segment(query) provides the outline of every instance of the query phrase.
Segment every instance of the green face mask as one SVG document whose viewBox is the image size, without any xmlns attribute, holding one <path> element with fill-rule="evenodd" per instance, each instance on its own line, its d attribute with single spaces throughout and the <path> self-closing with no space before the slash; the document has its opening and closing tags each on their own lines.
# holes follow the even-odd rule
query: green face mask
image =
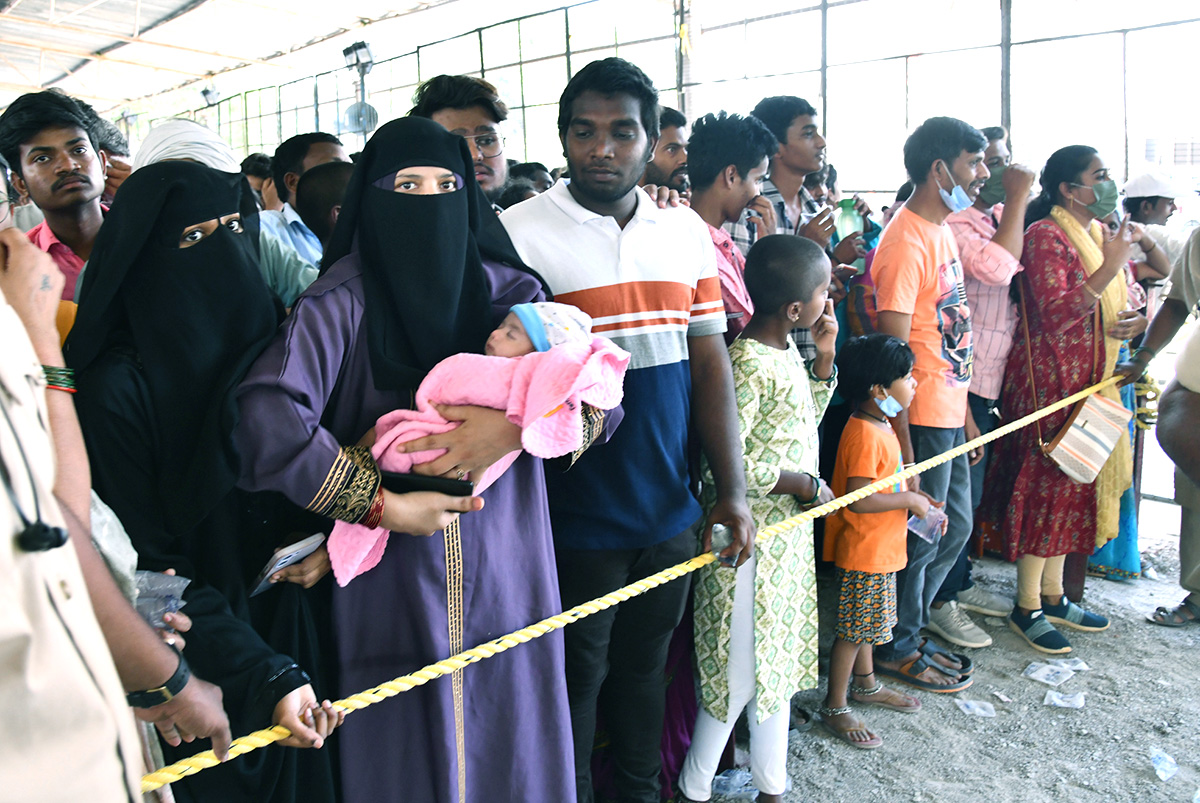
<svg viewBox="0 0 1200 803">
<path fill-rule="evenodd" d="M 1090 186 L 1095 195 L 1095 201 L 1084 206 L 1098 219 L 1103 219 L 1116 210 L 1118 202 L 1119 191 L 1115 181 L 1107 179 Z M 1084 187 L 1089 185 L 1076 184 L 1073 186 Z"/>
<path fill-rule="evenodd" d="M 1000 165 L 991 169 L 991 174 L 982 187 L 978 196 L 981 202 L 987 207 L 991 207 L 1004 200 L 1005 196 L 1002 180 L 1006 165 Z"/>
</svg>

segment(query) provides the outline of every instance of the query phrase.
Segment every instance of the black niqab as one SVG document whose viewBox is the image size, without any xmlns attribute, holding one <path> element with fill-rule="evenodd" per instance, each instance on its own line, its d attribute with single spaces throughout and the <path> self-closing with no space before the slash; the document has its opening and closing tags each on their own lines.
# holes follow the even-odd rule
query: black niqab
<svg viewBox="0 0 1200 803">
<path fill-rule="evenodd" d="M 165 526 L 174 533 L 185 532 L 201 520 L 236 483 L 239 465 L 231 434 L 238 418 L 233 394 L 242 377 L 273 336 L 279 318 L 275 301 L 258 268 L 258 220 L 255 202 L 243 177 L 185 161 L 167 161 L 140 168 L 121 187 L 101 229 L 83 279 L 78 316 L 65 346 L 68 364 L 85 376 L 88 368 L 107 350 L 124 345 L 135 351 L 154 405 L 158 488 L 163 509 L 172 512 Z M 212 234 L 187 248 L 178 248 L 185 227 L 241 212 L 242 233 L 220 223 Z"/>
<path fill-rule="evenodd" d="M 323 256 L 322 271 L 352 252 L 357 252 L 364 283 L 368 346 L 376 388 L 383 390 L 414 390 L 434 364 L 458 352 L 481 352 L 491 329 L 491 293 L 481 261 L 486 258 L 538 275 L 524 266 L 476 182 L 472 158 L 465 140 L 426 118 L 407 117 L 394 120 L 378 130 L 364 148 L 347 189 L 335 230 Z M 453 193 L 418 195 L 393 192 L 389 178 L 403 168 L 420 166 L 442 167 L 461 179 L 461 188 Z"/>
</svg>

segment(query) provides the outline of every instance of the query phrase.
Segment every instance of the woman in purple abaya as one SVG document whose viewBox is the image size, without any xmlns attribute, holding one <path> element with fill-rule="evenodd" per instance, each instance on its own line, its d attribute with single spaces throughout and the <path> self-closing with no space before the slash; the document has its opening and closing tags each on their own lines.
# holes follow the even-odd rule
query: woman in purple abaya
<svg viewBox="0 0 1200 803">
<path fill-rule="evenodd" d="M 240 387 L 241 424 L 236 434 L 243 459 L 243 487 L 278 491 L 325 518 L 385 525 L 394 531 L 380 565 L 332 594 L 340 696 L 360 691 L 556 613 L 560 607 L 541 460 L 523 454 L 482 496 L 483 503 L 428 493 L 392 494 L 381 489 L 378 468 L 361 440 L 382 414 L 411 405 L 413 391 L 430 367 L 455 352 L 481 352 L 488 334 L 514 304 L 546 297 L 540 277 L 522 264 L 476 185 L 467 143 L 427 119 L 403 118 L 387 124 L 368 142 L 351 180 L 320 279 L 311 286 Z M 561 634 L 556 632 L 349 716 L 339 734 L 342 788 L 347 803 L 513 800 L 558 803 L 574 799 L 572 744 L 566 698 Z M 432 445 L 450 450 L 422 470 L 454 478 L 479 470 L 520 445 L 518 429 L 497 410 L 453 408 L 448 416 L 464 422 Z M 599 439 L 620 417 L 611 415 L 584 428 Z M 453 510 L 468 511 L 451 524 Z"/>
</svg>

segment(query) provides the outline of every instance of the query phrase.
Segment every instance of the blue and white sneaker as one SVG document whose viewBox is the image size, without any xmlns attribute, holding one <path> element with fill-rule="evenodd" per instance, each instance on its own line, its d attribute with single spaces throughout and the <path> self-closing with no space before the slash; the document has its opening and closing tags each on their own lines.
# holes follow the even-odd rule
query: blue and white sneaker
<svg viewBox="0 0 1200 803">
<path fill-rule="evenodd" d="M 1015 608 L 1008 618 L 1009 626 L 1037 650 L 1051 654 L 1060 654 L 1070 652 L 1072 648 L 1069 642 L 1048 620 L 1041 610 L 1035 610 L 1026 616 Z"/>
<path fill-rule="evenodd" d="M 1085 610 L 1069 600 L 1063 595 L 1058 605 L 1043 605 L 1046 619 L 1053 623 L 1077 630 L 1091 632 L 1105 631 L 1110 625 L 1109 620 L 1101 615 Z"/>
</svg>

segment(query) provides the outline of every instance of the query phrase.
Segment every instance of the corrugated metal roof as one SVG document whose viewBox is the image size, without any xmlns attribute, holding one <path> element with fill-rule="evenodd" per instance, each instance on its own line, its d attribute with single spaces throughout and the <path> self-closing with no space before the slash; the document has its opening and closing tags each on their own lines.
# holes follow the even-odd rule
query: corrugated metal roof
<svg viewBox="0 0 1200 803">
<path fill-rule="evenodd" d="M 351 9 L 333 0 L 77 0 L 0 0 L 0 109 L 25 92 L 55 87 L 105 110 L 248 64 L 267 63 L 277 56 L 368 23 L 417 11 L 454 0 L 355 0 Z"/>
</svg>

